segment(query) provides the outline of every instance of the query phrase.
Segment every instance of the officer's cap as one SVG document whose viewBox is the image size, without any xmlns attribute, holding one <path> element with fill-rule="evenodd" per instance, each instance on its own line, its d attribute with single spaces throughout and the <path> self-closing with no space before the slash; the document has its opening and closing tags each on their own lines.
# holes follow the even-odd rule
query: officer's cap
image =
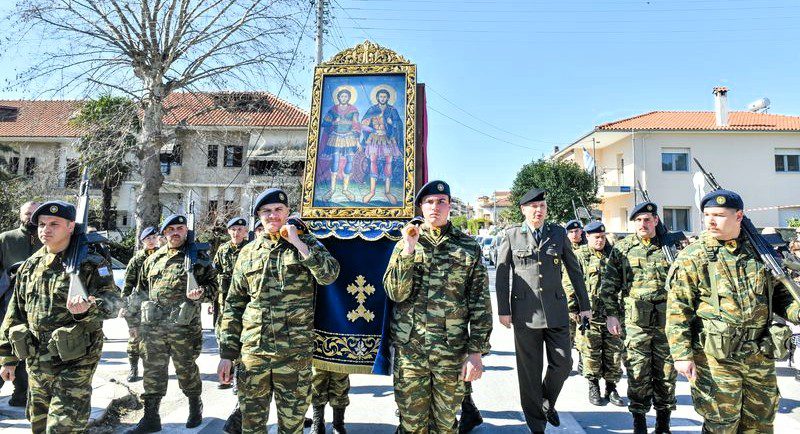
<svg viewBox="0 0 800 434">
<path fill-rule="evenodd" d="M 703 210 L 707 207 L 716 207 L 729 208 L 737 210 L 744 210 L 743 201 L 741 197 L 738 193 L 729 190 L 719 189 L 706 194 L 701 200 L 701 210 Z"/>
<path fill-rule="evenodd" d="M 605 228 L 604 224 L 600 221 L 592 221 L 585 226 L 584 231 L 588 234 L 597 233 L 601 233 L 605 232 Z"/>
<path fill-rule="evenodd" d="M 645 213 L 651 213 L 656 215 L 658 208 L 656 204 L 651 202 L 642 202 L 634 207 L 630 214 L 629 220 L 633 221 L 638 214 Z"/>
<path fill-rule="evenodd" d="M 270 188 L 261 193 L 256 199 L 254 203 L 254 206 L 252 211 L 253 215 L 258 216 L 258 209 L 262 206 L 268 204 L 280 203 L 286 205 L 288 208 L 288 201 L 286 193 L 282 190 L 277 188 Z"/>
<path fill-rule="evenodd" d="M 232 226 L 247 226 L 247 222 L 245 218 L 241 217 L 235 217 L 227 222 L 226 226 L 229 230 Z"/>
<path fill-rule="evenodd" d="M 583 228 L 582 222 L 579 220 L 573 219 L 566 223 L 565 229 L 568 231 L 575 229 L 578 229 Z"/>
<path fill-rule="evenodd" d="M 152 226 L 147 226 L 149 227 L 144 228 L 140 234 L 139 237 L 139 241 L 143 240 L 149 236 L 157 233 L 157 229 L 156 228 Z"/>
<path fill-rule="evenodd" d="M 432 180 L 425 184 L 418 192 L 415 198 L 415 202 L 418 206 L 422 200 L 425 196 L 437 194 L 442 194 L 447 195 L 448 199 L 451 199 L 450 189 L 449 185 L 445 182 L 440 180 Z"/>
<path fill-rule="evenodd" d="M 524 194 L 519 201 L 519 205 L 524 205 L 531 202 L 541 201 L 545 200 L 546 190 L 537 188 L 534 187 Z"/>
<path fill-rule="evenodd" d="M 179 214 L 174 214 L 167 217 L 162 224 L 159 231 L 162 235 L 164 231 L 168 226 L 175 225 L 187 224 L 188 220 L 186 216 Z"/>
<path fill-rule="evenodd" d="M 51 216 L 60 217 L 70 221 L 75 221 L 76 215 L 76 209 L 74 205 L 63 201 L 55 200 L 42 203 L 32 214 L 30 220 L 34 224 L 38 224 L 38 218 L 41 216 Z"/>
</svg>

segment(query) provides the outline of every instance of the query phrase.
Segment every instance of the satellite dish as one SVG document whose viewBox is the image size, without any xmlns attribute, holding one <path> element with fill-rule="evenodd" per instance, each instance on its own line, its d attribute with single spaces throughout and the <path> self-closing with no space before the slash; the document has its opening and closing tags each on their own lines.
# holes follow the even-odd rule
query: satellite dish
<svg viewBox="0 0 800 434">
<path fill-rule="evenodd" d="M 762 98 L 753 102 L 748 105 L 748 111 L 756 113 L 761 112 L 766 112 L 769 108 L 770 104 L 770 100 L 767 98 Z"/>
</svg>

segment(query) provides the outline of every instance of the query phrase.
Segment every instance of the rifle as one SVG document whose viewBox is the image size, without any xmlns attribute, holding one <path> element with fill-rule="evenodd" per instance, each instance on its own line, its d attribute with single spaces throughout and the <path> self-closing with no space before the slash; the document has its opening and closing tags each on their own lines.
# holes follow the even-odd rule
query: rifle
<svg viewBox="0 0 800 434">
<path fill-rule="evenodd" d="M 253 209 L 254 199 L 251 194 L 249 208 L 250 214 L 248 228 L 248 241 L 253 241 L 255 238 L 255 227 L 256 221 L 259 217 L 258 216 Z"/>
<path fill-rule="evenodd" d="M 677 250 L 677 237 L 672 236 L 660 217 L 656 226 L 656 234 L 662 242 L 662 250 L 667 260 L 671 263 L 675 261 L 676 257 L 675 251 L 673 251 L 673 245 Z M 637 181 L 638 188 L 642 194 L 645 201 L 650 202 L 650 200 L 648 192 L 642 188 L 641 183 Z"/>
<path fill-rule="evenodd" d="M 580 221 L 581 220 L 578 213 L 577 208 L 576 208 L 574 199 L 571 199 L 571 202 L 573 210 L 573 214 L 575 219 Z"/>
<path fill-rule="evenodd" d="M 796 301 L 800 303 L 800 287 L 788 274 L 783 267 L 795 269 L 796 265 L 793 261 L 789 261 L 781 257 L 768 241 L 760 234 L 748 217 L 744 214 L 741 224 L 741 228 L 744 233 L 751 244 L 756 250 L 761 261 L 770 271 L 773 276 L 781 283 L 782 283 Z M 705 177 L 706 181 L 713 190 L 720 190 L 722 188 L 715 179 L 714 175 L 706 171 L 695 157 L 694 162 Z"/>
<path fill-rule="evenodd" d="M 211 246 L 207 243 L 200 243 L 195 241 L 196 236 L 195 231 L 195 205 L 192 196 L 192 191 L 189 194 L 189 204 L 187 216 L 187 223 L 188 231 L 186 241 L 184 245 L 185 260 L 184 265 L 187 276 L 187 280 L 186 295 L 195 290 L 199 287 L 194 274 L 194 266 L 198 261 L 198 257 L 200 252 L 209 250 Z"/>
<path fill-rule="evenodd" d="M 89 246 L 92 244 L 98 244 L 107 242 L 106 238 L 96 233 L 87 233 L 89 206 L 89 188 L 88 169 L 84 167 L 79 185 L 78 206 L 77 204 L 75 227 L 68 247 L 65 253 L 65 268 L 70 277 L 70 281 L 68 293 L 68 302 L 77 296 L 81 297 L 83 301 L 87 301 L 89 296 L 79 274 L 80 266 L 86 259 L 89 253 Z"/>
</svg>

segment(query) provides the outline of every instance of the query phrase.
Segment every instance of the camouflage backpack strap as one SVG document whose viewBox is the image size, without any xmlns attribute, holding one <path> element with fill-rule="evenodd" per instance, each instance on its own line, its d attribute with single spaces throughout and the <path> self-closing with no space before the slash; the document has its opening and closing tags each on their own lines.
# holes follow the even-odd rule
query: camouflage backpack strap
<svg viewBox="0 0 800 434">
<path fill-rule="evenodd" d="M 719 276 L 716 269 L 718 258 L 718 248 L 713 248 L 704 243 L 703 248 L 703 254 L 701 257 L 704 259 L 703 264 L 709 277 L 710 287 L 710 294 L 705 302 L 714 307 L 716 315 L 720 315 L 721 314 L 718 290 L 718 281 Z"/>
</svg>

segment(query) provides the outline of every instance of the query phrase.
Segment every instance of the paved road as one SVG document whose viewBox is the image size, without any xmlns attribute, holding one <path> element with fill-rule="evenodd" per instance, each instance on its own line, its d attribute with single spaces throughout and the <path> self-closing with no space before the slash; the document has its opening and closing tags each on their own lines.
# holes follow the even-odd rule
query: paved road
<svg viewBox="0 0 800 434">
<path fill-rule="evenodd" d="M 492 352 L 485 360 L 487 371 L 483 378 L 474 384 L 476 402 L 482 412 L 485 422 L 475 433 L 528 433 L 518 403 L 518 386 L 515 368 L 513 333 L 496 322 L 492 340 Z M 235 399 L 230 390 L 217 390 L 216 385 L 216 346 L 211 329 L 206 329 L 204 348 L 199 360 L 204 387 L 205 422 L 198 429 L 186 430 L 183 425 L 188 414 L 186 400 L 180 392 L 172 370 L 168 396 L 164 399 L 161 413 L 165 433 L 201 432 L 205 434 L 220 433 L 223 422 L 234 406 Z M 557 429 L 548 428 L 548 433 L 631 433 L 630 417 L 626 409 L 612 406 L 594 407 L 587 402 L 587 383 L 581 376 L 573 375 L 567 381 L 557 406 L 562 418 L 562 426 Z M 394 415 L 395 408 L 390 377 L 354 375 L 352 379 L 351 399 L 352 403 L 347 412 L 348 431 L 353 434 L 390 434 L 394 432 L 397 420 Z M 104 328 L 109 339 L 105 345 L 103 361 L 95 379 L 96 393 L 107 395 L 104 399 L 95 398 L 92 403 L 98 409 L 111 398 L 125 394 L 124 388 L 109 382 L 113 379 L 123 381 L 126 375 L 125 343 L 126 329 L 124 321 L 119 319 L 107 321 Z M 800 419 L 800 383 L 795 382 L 789 369 L 784 362 L 778 366 L 779 384 L 783 395 L 776 423 L 776 433 L 796 432 Z M 688 383 L 680 381 L 677 388 L 678 408 L 674 415 L 673 433 L 699 433 L 701 421 L 691 406 Z M 11 385 L 6 385 L 0 392 L 0 419 L 0 434 L 29 432 L 21 414 L 10 412 L 6 404 Z M 274 403 L 271 414 L 270 433 L 276 433 Z M 132 425 L 127 423 L 113 431 L 120 433 Z M 141 392 L 141 381 L 131 386 L 134 391 Z M 134 422 L 139 416 L 135 412 L 127 419 Z M 210 318 L 204 318 L 204 325 L 210 328 Z M 625 393 L 625 380 L 620 385 L 621 393 Z M 649 420 L 651 427 L 654 422 L 654 415 Z M 328 408 L 327 421 L 332 416 Z"/>
</svg>

